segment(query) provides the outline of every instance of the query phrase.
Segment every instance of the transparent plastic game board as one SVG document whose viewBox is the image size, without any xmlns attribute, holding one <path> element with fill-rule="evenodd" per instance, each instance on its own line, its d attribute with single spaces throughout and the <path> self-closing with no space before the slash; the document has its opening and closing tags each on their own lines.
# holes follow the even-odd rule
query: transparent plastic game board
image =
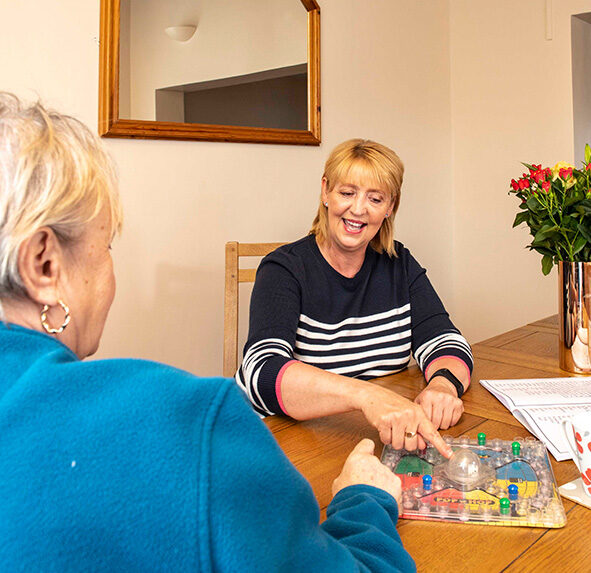
<svg viewBox="0 0 591 573">
<path fill-rule="evenodd" d="M 459 438 L 444 437 L 455 452 L 448 461 L 433 447 L 414 451 L 396 450 L 389 446 L 384 447 L 381 461 L 402 479 L 402 518 L 474 523 L 494 525 L 557 528 L 566 525 L 566 518 L 546 449 L 543 443 L 533 438 L 516 438 L 512 441 L 496 439 L 488 440 L 485 434 L 480 433 L 477 440 L 463 436 Z"/>
</svg>

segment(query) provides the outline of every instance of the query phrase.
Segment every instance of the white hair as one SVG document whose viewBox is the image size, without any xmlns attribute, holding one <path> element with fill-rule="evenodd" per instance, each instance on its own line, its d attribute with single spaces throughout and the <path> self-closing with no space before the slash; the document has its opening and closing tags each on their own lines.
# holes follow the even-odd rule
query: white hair
<svg viewBox="0 0 591 573">
<path fill-rule="evenodd" d="M 97 216 L 105 206 L 110 210 L 113 234 L 120 232 L 122 221 L 122 214 L 114 165 L 98 136 L 76 119 L 45 108 L 39 103 L 24 105 L 15 95 L 0 92 L 0 319 L 4 317 L 1 300 L 11 297 L 27 297 L 18 269 L 18 253 L 22 242 L 40 228 L 45 226 L 52 229 L 62 244 L 67 245 L 80 237 L 87 223 Z"/>
</svg>

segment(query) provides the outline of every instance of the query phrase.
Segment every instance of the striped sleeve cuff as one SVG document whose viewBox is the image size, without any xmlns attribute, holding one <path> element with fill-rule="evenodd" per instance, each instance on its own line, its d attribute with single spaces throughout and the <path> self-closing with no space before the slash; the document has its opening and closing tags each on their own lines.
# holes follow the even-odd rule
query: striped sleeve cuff
<svg viewBox="0 0 591 573">
<path fill-rule="evenodd" d="M 291 360 L 285 363 L 284 363 L 279 372 L 276 378 L 275 388 L 275 392 L 278 402 L 279 406 L 284 414 L 289 415 L 285 408 L 282 397 L 282 393 L 281 386 L 283 376 L 286 369 L 291 365 L 297 362 L 296 360 Z"/>
<path fill-rule="evenodd" d="M 291 346 L 282 339 L 265 339 L 254 344 L 250 347 L 236 375 L 236 380 L 241 389 L 245 392 L 253 407 L 260 415 L 264 416 L 285 412 L 281 401 L 280 384 L 281 376 L 287 364 L 294 361 Z"/>
<path fill-rule="evenodd" d="M 473 356 L 470 346 L 464 337 L 456 331 L 451 331 L 439 335 L 431 339 L 419 346 L 415 352 L 415 358 L 421 370 L 424 372 L 430 363 L 436 359 L 444 357 L 455 357 L 462 361 L 466 366 L 471 374 L 473 367 Z"/>
</svg>

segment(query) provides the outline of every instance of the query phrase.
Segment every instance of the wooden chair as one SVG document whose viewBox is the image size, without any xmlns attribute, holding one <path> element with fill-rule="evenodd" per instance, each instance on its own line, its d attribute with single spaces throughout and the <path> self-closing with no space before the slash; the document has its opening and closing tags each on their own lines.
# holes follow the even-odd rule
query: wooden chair
<svg viewBox="0 0 591 573">
<path fill-rule="evenodd" d="M 227 242 L 225 249 L 225 289 L 224 312 L 224 340 L 223 373 L 224 377 L 234 377 L 238 367 L 238 328 L 239 306 L 239 283 L 254 283 L 257 268 L 239 268 L 240 257 L 263 257 L 285 243 L 249 243 Z"/>
</svg>

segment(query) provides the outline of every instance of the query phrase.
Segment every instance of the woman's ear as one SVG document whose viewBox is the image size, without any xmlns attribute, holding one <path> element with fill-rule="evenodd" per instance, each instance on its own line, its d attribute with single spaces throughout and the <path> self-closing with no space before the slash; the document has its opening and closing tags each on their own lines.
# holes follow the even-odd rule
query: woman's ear
<svg viewBox="0 0 591 573">
<path fill-rule="evenodd" d="M 328 186 L 328 181 L 326 177 L 322 177 L 321 187 L 322 191 L 321 192 L 321 199 L 324 204 L 328 201 L 328 191 L 329 193 Z"/>
<path fill-rule="evenodd" d="M 392 198 L 390 200 L 390 205 L 389 205 L 386 217 L 387 218 L 390 216 L 394 208 L 395 204 L 395 200 L 396 199 Z"/>
<path fill-rule="evenodd" d="M 58 283 L 63 261 L 63 249 L 53 230 L 48 227 L 42 227 L 31 236 L 23 241 L 20 247 L 18 255 L 18 269 L 25 288 L 30 299 L 42 305 L 54 306 L 58 302 Z"/>
</svg>

